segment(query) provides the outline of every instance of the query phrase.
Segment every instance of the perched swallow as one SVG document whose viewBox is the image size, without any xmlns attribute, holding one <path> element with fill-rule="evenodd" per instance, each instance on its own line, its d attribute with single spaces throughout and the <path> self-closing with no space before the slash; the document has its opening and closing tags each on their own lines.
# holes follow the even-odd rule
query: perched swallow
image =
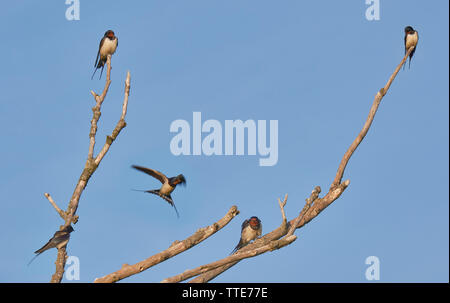
<svg viewBox="0 0 450 303">
<path fill-rule="evenodd" d="M 68 242 L 70 237 L 70 233 L 74 230 L 71 225 L 67 226 L 63 230 L 55 232 L 54 236 L 42 247 L 36 251 L 35 252 L 36 256 L 28 263 L 28 265 L 37 257 L 42 253 L 47 250 L 55 247 L 59 249 L 60 248 L 64 247 Z"/>
<path fill-rule="evenodd" d="M 171 205 L 173 206 L 177 214 L 177 218 L 179 215 L 172 198 L 171 195 L 177 185 L 181 183 L 181 184 L 185 185 L 186 181 L 185 177 L 181 174 L 177 176 L 169 178 L 162 173 L 158 171 L 140 166 L 132 165 L 132 167 L 149 175 L 159 180 L 162 184 L 161 188 L 157 190 L 144 190 L 144 192 L 152 193 L 159 196 L 165 200 Z"/>
<path fill-rule="evenodd" d="M 232 252 L 230 253 L 232 254 L 246 245 L 252 240 L 253 240 L 261 236 L 262 232 L 262 224 L 259 218 L 255 216 L 250 217 L 252 218 L 246 220 L 242 223 L 241 232 L 241 237 L 239 242 Z"/>
<path fill-rule="evenodd" d="M 94 66 L 95 67 L 94 72 L 91 78 L 92 79 L 97 69 L 102 68 L 101 73 L 99 78 L 100 80 L 104 67 L 104 66 L 107 60 L 107 56 L 110 55 L 114 54 L 118 45 L 118 38 L 117 38 L 112 30 L 107 30 L 109 31 L 106 31 L 103 38 L 101 39 L 97 56 Z"/>
<path fill-rule="evenodd" d="M 411 48 L 413 45 L 414 47 L 409 56 L 409 69 L 410 67 L 410 63 L 413 56 L 415 52 L 419 37 L 418 36 L 418 32 L 411 27 L 412 26 L 407 26 L 404 31 L 405 31 L 404 43 L 405 45 L 405 55 L 409 48 Z M 404 68 L 406 64 L 402 67 Z"/>
</svg>

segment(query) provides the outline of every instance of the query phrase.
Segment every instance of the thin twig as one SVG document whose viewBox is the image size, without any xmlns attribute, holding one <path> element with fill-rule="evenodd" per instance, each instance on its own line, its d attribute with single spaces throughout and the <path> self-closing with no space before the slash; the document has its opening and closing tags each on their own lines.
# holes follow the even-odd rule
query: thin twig
<svg viewBox="0 0 450 303">
<path fill-rule="evenodd" d="M 128 101 L 130 90 L 130 73 L 128 70 L 127 75 L 125 82 L 125 86 L 124 99 L 122 109 L 122 113 L 120 118 L 116 126 L 111 135 L 112 136 L 107 136 L 106 141 L 103 147 L 97 156 L 94 161 L 95 165 L 98 165 L 101 161 L 108 151 L 112 143 L 117 137 L 122 129 L 126 126 L 125 117 L 127 110 Z"/>
<path fill-rule="evenodd" d="M 278 197 L 278 201 L 280 208 L 282 216 L 282 225 L 286 225 L 287 221 L 284 208 L 287 202 L 288 194 L 286 194 L 282 203 Z"/>
<path fill-rule="evenodd" d="M 100 109 L 109 89 L 111 82 L 110 78 L 111 64 L 111 55 L 108 55 L 106 65 L 107 63 L 107 72 L 105 85 L 103 91 L 101 95 L 97 95 L 94 91 L 90 91 L 95 100 L 96 104 L 92 109 L 93 113 L 93 117 L 91 121 L 91 127 L 89 135 L 90 139 L 90 142 L 88 156 L 88 161 L 93 158 L 95 143 L 95 137 L 98 129 L 97 124 L 100 118 L 101 114 Z"/>
<path fill-rule="evenodd" d="M 48 200 L 60 216 L 64 221 L 66 219 L 66 215 L 64 211 L 60 209 L 54 201 L 53 199 L 49 193 L 44 193 L 44 195 Z"/>
</svg>

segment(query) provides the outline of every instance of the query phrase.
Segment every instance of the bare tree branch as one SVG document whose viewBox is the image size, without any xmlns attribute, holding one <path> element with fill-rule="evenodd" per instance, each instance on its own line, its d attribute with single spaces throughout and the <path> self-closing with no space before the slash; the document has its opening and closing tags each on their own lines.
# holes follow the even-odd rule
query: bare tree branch
<svg viewBox="0 0 450 303">
<path fill-rule="evenodd" d="M 65 246 L 59 249 L 58 248 L 57 259 L 55 262 L 56 267 L 55 272 L 52 276 L 51 281 L 52 283 L 59 282 L 62 280 L 64 272 L 64 267 L 68 257 L 66 252 L 66 248 Z"/>
<path fill-rule="evenodd" d="M 111 70 L 111 55 L 108 55 L 106 65 L 107 63 L 107 71 L 105 87 L 101 95 L 98 95 L 92 91 L 91 92 L 97 104 L 92 108 L 93 116 L 91 122 L 91 126 L 89 134 L 90 140 L 88 155 L 85 166 L 77 183 L 68 206 L 67 210 L 64 214 L 65 224 L 59 228 L 60 230 L 74 222 L 75 224 L 78 218 L 76 214 L 80 198 L 90 178 L 96 170 L 101 161 L 120 132 L 126 125 L 125 120 L 126 110 L 127 112 L 128 99 L 130 88 L 130 74 L 128 71 L 125 83 L 125 95 L 122 110 L 122 115 L 111 136 L 107 136 L 106 143 L 95 159 L 94 156 L 95 139 L 97 131 L 97 125 L 101 115 L 101 106 L 107 94 L 111 82 L 110 78 Z M 60 283 L 63 276 L 65 264 L 67 257 L 65 247 L 58 249 L 57 259 L 55 263 L 56 267 L 55 273 L 52 277 L 50 282 L 55 283 Z"/>
<path fill-rule="evenodd" d="M 103 102 L 109 89 L 111 82 L 110 78 L 111 66 L 111 55 L 108 55 L 107 60 L 107 72 L 105 86 L 101 95 L 97 95 L 94 91 L 90 90 L 97 104 L 92 108 L 93 113 L 93 117 L 91 121 L 91 127 L 89 135 L 90 139 L 90 142 L 88 156 L 88 160 L 93 158 L 95 143 L 95 138 L 97 131 L 97 122 L 99 121 L 101 114 L 100 110 Z"/>
<path fill-rule="evenodd" d="M 278 201 L 280 208 L 282 216 L 282 225 L 286 226 L 287 222 L 286 216 L 285 213 L 284 208 L 287 202 L 288 194 L 286 194 L 284 199 L 282 203 L 278 197 Z"/>
<path fill-rule="evenodd" d="M 398 73 L 403 65 L 406 61 L 410 53 L 414 50 L 414 46 L 408 50 L 403 59 L 389 79 L 385 86 L 378 91 L 376 95 L 372 106 L 370 110 L 369 115 L 362 129 L 358 135 L 344 155 L 339 166 L 337 173 L 331 187 L 337 186 L 341 181 L 347 164 L 350 158 L 353 154 L 356 149 L 362 141 L 366 135 L 372 123 L 380 103 L 382 99 L 386 94 L 395 78 Z"/>
<path fill-rule="evenodd" d="M 262 246 L 249 251 L 243 252 L 238 252 L 234 254 L 222 259 L 205 265 L 203 265 L 191 270 L 187 270 L 180 274 L 166 279 L 160 282 L 165 283 L 172 283 L 179 282 L 183 281 L 187 279 L 209 271 L 218 267 L 226 265 L 233 262 L 237 263 L 239 261 L 243 259 L 253 257 L 269 251 L 279 249 L 290 244 L 296 240 L 298 236 L 292 235 L 278 240 L 269 242 L 268 244 Z"/>
<path fill-rule="evenodd" d="M 371 107 L 368 117 L 362 129 L 356 138 L 352 143 L 342 159 L 335 177 L 328 192 L 323 198 L 319 198 L 320 187 L 315 188 L 302 211 L 300 212 L 299 216 L 289 221 L 289 231 L 285 232 L 280 227 L 262 237 L 256 241 L 242 248 L 242 253 L 245 252 L 258 249 L 270 242 L 279 239 L 285 235 L 290 236 L 297 229 L 302 227 L 308 223 L 333 202 L 341 196 L 350 183 L 350 179 L 341 183 L 342 178 L 347 164 L 350 158 L 353 154 L 366 135 L 372 123 L 382 98 L 385 96 L 393 81 L 414 47 L 411 47 L 406 53 L 401 62 L 397 67 L 385 86 L 379 90 L 375 97 L 373 104 Z M 203 273 L 188 282 L 192 283 L 202 283 L 210 281 L 240 261 L 234 261 L 221 266 Z"/>
<path fill-rule="evenodd" d="M 127 77 L 125 83 L 124 102 L 123 100 L 122 114 L 116 126 L 111 135 L 112 136 L 107 136 L 106 141 L 106 142 L 94 161 L 96 166 L 97 165 L 98 165 L 106 154 L 110 147 L 112 143 L 117 137 L 122 129 L 126 126 L 125 117 L 127 110 L 128 101 L 130 88 L 130 73 L 128 70 L 127 75 Z"/>
<path fill-rule="evenodd" d="M 296 227 L 303 218 L 310 208 L 312 204 L 315 200 L 317 200 L 319 193 L 320 195 L 321 190 L 320 186 L 316 186 L 315 188 L 308 199 L 306 199 L 306 203 L 297 218 L 294 219 L 292 225 L 291 223 L 287 233 L 286 236 L 290 236 L 291 235 L 295 232 L 296 228 Z"/>
<path fill-rule="evenodd" d="M 207 227 L 198 229 L 195 233 L 186 239 L 181 241 L 175 241 L 169 248 L 146 259 L 133 265 L 124 264 L 121 269 L 117 270 L 117 271 L 100 278 L 95 279 L 94 283 L 113 283 L 128 277 L 139 273 L 170 258 L 171 258 L 189 249 L 205 240 L 227 225 L 239 212 L 236 206 L 232 206 L 225 216 L 218 221 Z"/>
<path fill-rule="evenodd" d="M 54 201 L 53 199 L 49 193 L 44 193 L 44 195 L 48 200 L 60 216 L 64 221 L 66 219 L 66 215 L 64 211 L 60 209 Z"/>
<path fill-rule="evenodd" d="M 203 273 L 210 271 L 219 267 L 224 267 L 231 264 L 235 264 L 243 259 L 253 257 L 266 252 L 278 249 L 290 244 L 295 241 L 297 237 L 294 235 L 290 235 L 279 240 L 267 241 L 262 242 L 258 247 L 252 250 L 245 250 L 245 246 L 237 251 L 235 254 L 228 256 L 220 260 L 204 265 L 202 265 L 194 269 L 186 271 L 182 273 L 172 277 L 164 279 L 161 283 L 169 283 L 180 282 Z M 282 222 L 279 228 L 284 231 L 287 231 L 287 222 L 284 208 L 287 202 L 288 194 L 286 194 L 282 203 L 279 198 L 278 201 L 282 217 Z M 253 243 L 258 243 L 262 239 L 256 239 Z"/>
</svg>

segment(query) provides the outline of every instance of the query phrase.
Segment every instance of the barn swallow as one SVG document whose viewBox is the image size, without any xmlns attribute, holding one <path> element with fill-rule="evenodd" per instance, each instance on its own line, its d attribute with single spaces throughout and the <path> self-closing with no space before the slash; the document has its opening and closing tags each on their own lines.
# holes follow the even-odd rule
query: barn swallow
<svg viewBox="0 0 450 303">
<path fill-rule="evenodd" d="M 407 26 L 404 31 L 405 31 L 404 43 L 405 45 L 405 55 L 406 53 L 410 47 L 414 46 L 414 48 L 411 52 L 409 56 L 409 69 L 410 67 L 410 63 L 413 56 L 415 52 L 419 37 L 418 36 L 418 32 L 411 27 L 412 26 Z M 403 67 L 404 68 L 406 64 L 406 61 Z"/>
<path fill-rule="evenodd" d="M 159 180 L 162 184 L 161 188 L 156 190 L 147 190 L 143 192 L 151 193 L 159 196 L 165 200 L 171 205 L 173 206 L 177 214 L 178 219 L 179 218 L 179 214 L 172 199 L 171 194 L 174 190 L 177 184 L 181 184 L 185 185 L 186 181 L 185 177 L 181 174 L 177 176 L 169 178 L 162 173 L 158 171 L 151 169 L 135 165 L 132 165 L 132 167 L 149 175 Z"/>
<path fill-rule="evenodd" d="M 262 224 L 259 218 L 255 216 L 250 217 L 252 218 L 246 220 L 242 223 L 241 232 L 241 237 L 239 242 L 232 252 L 230 253 L 232 254 L 246 245 L 252 240 L 253 240 L 261 236 L 262 232 Z"/>
<path fill-rule="evenodd" d="M 112 30 L 109 30 L 105 32 L 104 36 L 101 40 L 100 42 L 96 60 L 94 66 L 95 67 L 94 72 L 91 78 L 92 79 L 97 69 L 102 68 L 101 73 L 99 78 L 100 80 L 104 67 L 104 66 L 107 60 L 107 56 L 110 55 L 114 54 L 118 45 L 118 38 L 117 38 Z"/>
<path fill-rule="evenodd" d="M 36 251 L 35 252 L 36 256 L 28 263 L 28 265 L 37 257 L 42 253 L 47 250 L 55 247 L 59 249 L 60 248 L 64 247 L 68 242 L 70 237 L 70 233 L 74 230 L 71 225 L 67 226 L 63 230 L 55 232 L 54 236 L 42 247 Z"/>
</svg>

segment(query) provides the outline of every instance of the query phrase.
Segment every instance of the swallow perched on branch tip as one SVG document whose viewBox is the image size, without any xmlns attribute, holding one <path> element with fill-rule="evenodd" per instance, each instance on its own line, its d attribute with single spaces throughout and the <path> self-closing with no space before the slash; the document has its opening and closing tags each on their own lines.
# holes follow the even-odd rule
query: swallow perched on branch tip
<svg viewBox="0 0 450 303">
<path fill-rule="evenodd" d="M 96 60 L 94 66 L 95 67 L 94 72 L 91 78 L 92 79 L 97 69 L 101 68 L 101 73 L 99 79 L 101 78 L 104 67 L 105 64 L 107 60 L 107 56 L 110 55 L 114 54 L 117 48 L 118 44 L 118 39 L 115 35 L 113 30 L 109 30 L 105 32 L 104 36 L 101 40 L 100 42 Z"/>
<path fill-rule="evenodd" d="M 404 40 L 405 50 L 405 55 L 409 49 L 410 48 L 414 46 L 414 48 L 411 52 L 409 56 L 409 69 L 410 67 L 411 60 L 416 50 L 417 44 L 419 39 L 418 34 L 419 33 L 410 26 L 408 26 L 404 28 L 405 34 Z M 403 67 L 404 68 L 406 64 L 406 61 Z"/>
</svg>

